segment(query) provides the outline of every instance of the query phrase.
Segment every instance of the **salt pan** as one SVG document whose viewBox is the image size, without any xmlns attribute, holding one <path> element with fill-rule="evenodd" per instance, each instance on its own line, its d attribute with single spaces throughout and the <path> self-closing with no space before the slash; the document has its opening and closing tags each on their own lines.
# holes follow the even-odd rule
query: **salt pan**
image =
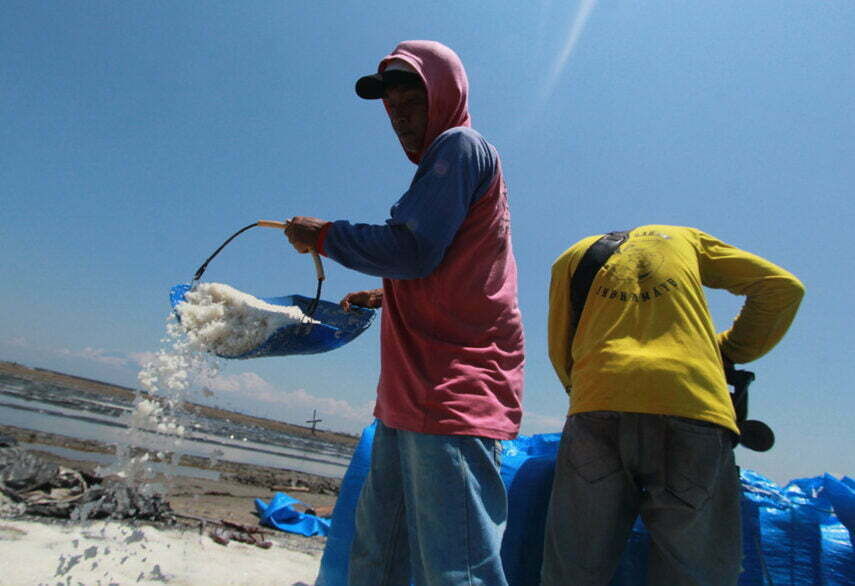
<svg viewBox="0 0 855 586">
<path fill-rule="evenodd" d="M 300 307 L 269 304 L 253 296 L 221 283 L 203 283 L 186 293 L 185 300 L 175 308 L 189 337 L 215 354 L 225 357 L 237 357 L 256 348 L 282 327 L 304 323 L 319 323 L 304 314 Z"/>
</svg>

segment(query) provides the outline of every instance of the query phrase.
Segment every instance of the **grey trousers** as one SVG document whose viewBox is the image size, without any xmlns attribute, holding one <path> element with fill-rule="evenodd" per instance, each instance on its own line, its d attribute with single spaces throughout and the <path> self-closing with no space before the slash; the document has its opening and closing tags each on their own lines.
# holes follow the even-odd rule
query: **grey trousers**
<svg viewBox="0 0 855 586">
<path fill-rule="evenodd" d="M 572 415 L 566 421 L 558 455 L 546 528 L 542 580 L 544 586 L 606 585 L 610 582 L 636 517 L 640 515 L 652 538 L 648 568 L 648 585 L 732 585 L 738 582 L 742 556 L 739 477 L 734 461 L 730 431 L 710 423 L 670 416 L 602 411 Z"/>
</svg>

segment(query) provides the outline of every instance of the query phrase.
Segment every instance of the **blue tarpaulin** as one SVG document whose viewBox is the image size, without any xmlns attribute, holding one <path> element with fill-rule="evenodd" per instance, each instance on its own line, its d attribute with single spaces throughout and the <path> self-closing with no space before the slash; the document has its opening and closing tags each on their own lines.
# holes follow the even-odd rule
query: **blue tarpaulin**
<svg viewBox="0 0 855 586">
<path fill-rule="evenodd" d="M 364 429 L 349 466 L 342 480 L 340 492 L 333 511 L 333 523 L 328 535 L 319 573 L 315 586 L 342 586 L 347 584 L 348 554 L 354 533 L 355 513 L 358 496 L 370 466 L 372 446 L 376 424 L 372 424 Z"/>
<path fill-rule="evenodd" d="M 739 586 L 796 585 L 855 585 L 855 481 L 848 477 L 839 480 L 828 474 L 813 478 L 794 480 L 782 488 L 759 474 L 746 470 L 741 472 L 744 569 Z M 508 520 L 501 553 L 509 586 L 534 586 L 538 585 L 546 513 L 560 434 L 542 434 L 505 442 L 501 474 L 508 491 L 509 505 Z M 369 467 L 374 429 L 373 425 L 366 428 L 342 483 L 316 586 L 344 586 L 347 582 L 348 554 L 354 531 L 354 514 L 357 498 Z M 635 524 L 614 579 L 612 586 L 641 586 L 646 584 L 647 553 L 650 537 L 640 520 Z"/>
<path fill-rule="evenodd" d="M 255 499 L 255 505 L 260 518 L 261 524 L 281 530 L 308 536 L 320 535 L 324 536 L 328 535 L 331 520 L 294 510 L 291 505 L 296 503 L 303 504 L 299 500 L 284 493 L 276 492 L 269 504 L 260 499 Z"/>
</svg>

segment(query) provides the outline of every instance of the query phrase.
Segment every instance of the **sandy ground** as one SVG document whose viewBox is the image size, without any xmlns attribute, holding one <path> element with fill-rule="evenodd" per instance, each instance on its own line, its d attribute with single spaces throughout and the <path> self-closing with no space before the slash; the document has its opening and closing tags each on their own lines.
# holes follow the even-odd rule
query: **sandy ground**
<svg viewBox="0 0 855 586">
<path fill-rule="evenodd" d="M 161 476 L 153 480 L 164 487 L 164 497 L 177 517 L 174 524 L 121 521 L 94 521 L 82 522 L 32 517 L 0 517 L 0 585 L 96 585 L 121 584 L 264 585 L 271 584 L 304 586 L 314 584 L 326 539 L 322 537 L 306 537 L 262 527 L 255 513 L 254 499 L 269 501 L 276 492 L 286 492 L 321 514 L 330 513 L 339 490 L 340 480 L 289 470 L 182 456 L 179 465 L 219 473 L 219 480 L 177 475 Z M 0 425 L 0 433 L 35 447 L 29 449 L 47 460 L 91 474 L 97 469 L 96 461 L 72 460 L 41 450 L 38 446 L 58 446 L 82 452 L 108 454 L 116 452 L 114 446 L 66 436 L 23 429 L 10 425 Z M 86 379 L 0 362 L 0 371 L 34 380 L 60 384 L 99 394 L 132 394 L 132 390 Z M 241 415 L 253 424 L 308 437 L 311 431 L 303 427 Z M 264 547 L 238 542 L 245 532 L 229 533 L 228 523 L 246 527 Z M 357 438 L 323 431 L 324 440 L 353 446 Z M 236 414 L 198 406 L 207 416 L 236 418 Z"/>
<path fill-rule="evenodd" d="M 314 583 L 326 539 L 322 537 L 306 537 L 261 527 L 255 514 L 254 499 L 270 500 L 277 490 L 287 492 L 316 510 L 331 509 L 335 502 L 338 481 L 294 472 L 220 462 L 220 481 L 183 476 L 164 476 L 154 479 L 166 488 L 165 498 L 178 518 L 173 525 L 119 521 L 74 522 L 29 516 L 0 519 L 0 585 L 62 584 L 66 585 L 135 584 L 262 585 L 270 584 L 309 585 Z M 250 528 L 258 542 L 270 542 L 268 548 L 241 543 L 228 533 L 230 527 L 222 521 Z M 45 459 L 91 473 L 97 465 L 93 462 L 69 460 L 32 448 Z M 52 441 L 82 447 L 69 438 L 53 435 Z M 225 545 L 218 543 L 211 535 L 231 537 Z M 32 441 L 32 432 L 18 431 L 17 435 Z"/>
<path fill-rule="evenodd" d="M 28 586 L 38 584 L 89 585 L 128 584 L 257 585 L 309 585 L 315 582 L 326 538 L 317 536 L 307 537 L 262 527 L 255 513 L 254 499 L 270 500 L 277 491 L 286 492 L 320 513 L 332 510 L 340 481 L 299 472 L 225 462 L 212 463 L 200 458 L 181 461 L 182 465 L 214 470 L 221 475 L 217 480 L 184 476 L 159 476 L 153 480 L 164 486 L 166 499 L 176 516 L 174 525 L 112 521 L 75 522 L 30 516 L 0 518 L 0 585 Z M 89 452 L 109 452 L 111 447 L 88 441 L 0 425 L 0 432 L 27 443 L 63 446 Z M 47 460 L 88 473 L 96 471 L 97 463 L 63 458 L 36 448 L 30 450 Z M 228 534 L 229 522 L 251 529 L 257 541 L 270 542 L 269 548 L 241 543 Z M 225 545 L 216 542 L 211 535 L 231 537 Z"/>
<path fill-rule="evenodd" d="M 274 536 L 270 549 L 232 542 L 225 546 L 217 544 L 204 533 L 187 528 L 172 529 L 150 526 L 138 526 L 117 522 L 55 523 L 0 519 L 0 584 L 18 586 L 44 584 L 82 585 L 90 586 L 115 584 L 234 585 L 308 585 L 313 583 L 318 571 L 320 557 L 311 553 L 295 551 Z"/>
</svg>

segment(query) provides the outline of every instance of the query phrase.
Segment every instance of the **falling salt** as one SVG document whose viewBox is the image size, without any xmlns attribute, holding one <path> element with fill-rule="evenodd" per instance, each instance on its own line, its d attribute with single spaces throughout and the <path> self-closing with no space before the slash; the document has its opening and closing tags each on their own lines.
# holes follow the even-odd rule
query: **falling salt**
<svg viewBox="0 0 855 586">
<path fill-rule="evenodd" d="M 116 475 L 129 485 L 137 486 L 147 494 L 158 494 L 165 488 L 154 483 L 156 462 L 150 456 L 155 453 L 159 461 L 167 460 L 175 466 L 180 459 L 183 441 L 189 421 L 182 407 L 195 380 L 201 378 L 213 378 L 219 372 L 219 365 L 215 357 L 197 340 L 191 339 L 171 312 L 166 321 L 166 335 L 162 341 L 163 346 L 143 367 L 137 377 L 145 393 L 139 392 L 135 398 L 133 410 L 123 418 L 127 426 L 123 440 L 117 445 L 116 462 L 98 471 L 104 475 Z"/>
<path fill-rule="evenodd" d="M 166 336 L 161 341 L 163 346 L 142 368 L 137 377 L 144 392 L 137 393 L 132 412 L 124 417 L 127 427 L 123 440 L 117 446 L 116 461 L 106 468 L 99 469 L 100 474 L 116 474 L 128 485 L 138 486 L 146 495 L 162 493 L 164 487 L 154 483 L 156 459 L 177 466 L 180 460 L 184 438 L 189 430 L 200 428 L 182 408 L 195 382 L 211 381 L 220 372 L 219 358 L 243 355 L 262 343 L 281 327 L 302 323 L 318 323 L 305 315 L 298 307 L 272 305 L 224 284 L 203 282 L 194 288 L 166 319 Z M 202 386 L 200 393 L 207 398 L 214 394 L 208 386 Z M 212 466 L 224 453 L 212 453 Z"/>
</svg>

